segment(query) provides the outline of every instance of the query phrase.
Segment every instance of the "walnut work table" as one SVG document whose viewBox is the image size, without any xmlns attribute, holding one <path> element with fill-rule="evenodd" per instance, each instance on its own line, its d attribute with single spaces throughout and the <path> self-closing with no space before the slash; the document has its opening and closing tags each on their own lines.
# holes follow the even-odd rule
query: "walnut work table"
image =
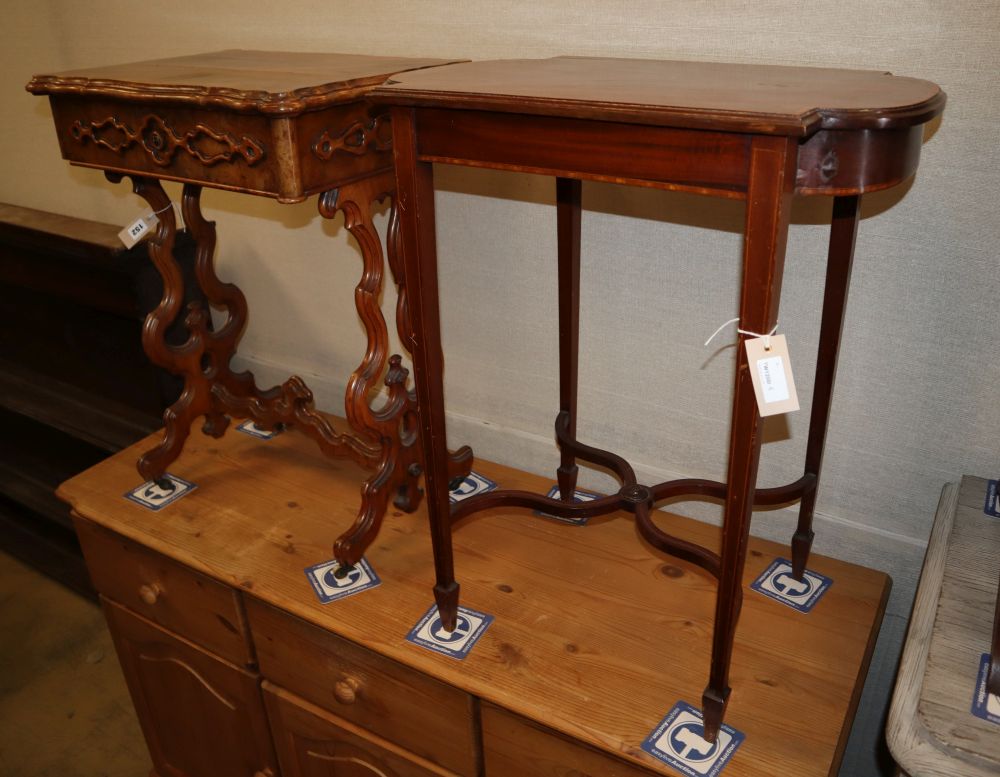
<svg viewBox="0 0 1000 777">
<path fill-rule="evenodd" d="M 336 543 L 336 556 L 345 564 L 355 564 L 376 534 L 391 496 L 402 509 L 413 510 L 420 496 L 413 395 L 406 388 L 407 373 L 397 356 L 388 357 L 388 331 L 378 303 L 384 276 L 383 250 L 371 220 L 375 203 L 394 196 L 388 115 L 366 99 L 370 89 L 398 71 L 436 66 L 448 61 L 355 55 L 231 50 L 34 77 L 26 87 L 31 93 L 49 96 L 62 155 L 73 164 L 103 170 L 113 183 L 126 175 L 160 219 L 148 251 L 163 279 L 163 300 L 144 322 L 143 349 L 154 363 L 184 377 L 184 393 L 164 414 L 165 437 L 137 461 L 140 475 L 171 491 L 173 487 L 164 472 L 182 451 L 193 421 L 204 415 L 204 433 L 220 437 L 232 418 L 248 418 L 266 429 L 295 426 L 313 438 L 327 456 L 347 456 L 374 472 L 363 484 L 361 509 L 354 524 Z M 233 373 L 230 363 L 247 320 L 246 298 L 234 284 L 221 282 L 214 270 L 215 228 L 200 212 L 202 186 L 264 196 L 289 204 L 319 193 L 319 212 L 328 219 L 343 211 L 346 227 L 359 243 L 364 269 L 354 297 L 367 337 L 367 352 L 347 383 L 346 412 L 354 433 L 338 434 L 314 408 L 312 393 L 297 375 L 275 389 L 260 390 L 249 372 Z M 199 304 L 189 305 L 185 320 L 189 338 L 181 345 L 169 345 L 164 334 L 181 312 L 184 280 L 173 254 L 176 230 L 174 211 L 160 180 L 183 182 L 182 215 L 196 243 L 196 279 L 210 304 L 226 311 L 227 321 L 213 332 L 207 308 Z M 387 236 L 388 261 L 396 282 L 402 279 L 396 247 L 397 223 L 393 206 Z M 367 397 L 384 372 L 390 400 L 376 412 Z M 467 472 L 469 455 L 460 454 L 453 465 L 456 475 Z M 408 331 L 404 296 L 397 312 L 401 331 Z"/>
<path fill-rule="evenodd" d="M 621 509 L 634 513 L 638 533 L 657 549 L 697 563 L 718 579 L 710 676 L 702 699 L 706 739 L 715 740 L 730 694 L 729 675 L 752 509 L 801 499 L 801 511 L 792 544 L 795 575 L 801 579 L 813 538 L 812 521 L 862 193 L 892 187 L 915 173 L 923 138 L 922 125 L 942 112 L 946 98 L 936 84 L 879 72 L 638 60 L 559 57 L 554 59 L 476 62 L 399 75 L 373 92 L 391 109 L 406 284 L 414 329 L 413 361 L 425 457 L 428 507 L 435 542 L 436 596 L 445 624 L 454 623 L 459 589 L 453 572 L 452 523 L 479 510 L 517 505 L 565 517 L 595 516 Z M 767 333 L 776 325 L 791 201 L 795 194 L 833 196 L 833 218 L 813 403 L 804 472 L 800 480 L 780 488 L 755 488 L 760 449 L 760 420 L 742 335 L 738 349 L 726 483 L 683 479 L 650 486 L 638 484 L 632 468 L 621 456 L 580 443 L 576 435 L 581 180 L 609 181 L 745 200 L 746 208 L 739 324 L 743 331 Z M 494 491 L 449 507 L 432 162 L 545 174 L 556 176 L 560 365 L 560 407 L 554 429 L 563 454 L 558 473 L 561 500 L 515 490 Z M 650 519 L 656 501 L 690 494 L 724 499 L 724 539 L 719 554 L 665 533 Z M 620 492 L 583 504 L 573 504 L 577 458 L 608 468 L 622 480 Z"/>
<path fill-rule="evenodd" d="M 424 509 L 391 517 L 366 556 L 382 584 L 328 604 L 320 603 L 302 570 L 329 558 L 328 523 L 354 515 L 359 468 L 350 460 L 320 461 L 303 435 L 280 434 L 269 440 L 232 433 L 219 440 L 193 435 L 178 462 L 199 486 L 156 514 L 120 496 L 134 484 L 135 445 L 60 486 L 59 495 L 74 507 L 74 520 L 96 588 L 100 591 L 123 669 L 159 777 L 246 776 L 461 777 L 671 777 L 679 773 L 642 751 L 641 744 L 677 700 L 695 701 L 704 683 L 697 668 L 710 643 L 714 584 L 691 563 L 666 561 L 637 544 L 629 522 L 609 516 L 575 527 L 516 508 L 501 508 L 471 521 L 456 537 L 456 551 L 463 556 L 468 603 L 496 618 L 463 662 L 406 642 L 405 636 L 432 604 L 426 584 L 431 539 Z M 808 616 L 752 591 L 746 595 L 733 667 L 741 701 L 731 709 L 730 722 L 747 736 L 722 774 L 743 777 L 826 777 L 837 774 L 890 587 L 886 574 L 817 555 L 809 565 L 835 582 Z M 480 460 L 476 470 L 505 488 L 545 490 L 552 481 Z M 719 527 L 667 514 L 679 538 L 714 548 L 721 542 Z M 778 544 L 751 538 L 743 582 L 750 583 L 782 550 Z"/>
</svg>

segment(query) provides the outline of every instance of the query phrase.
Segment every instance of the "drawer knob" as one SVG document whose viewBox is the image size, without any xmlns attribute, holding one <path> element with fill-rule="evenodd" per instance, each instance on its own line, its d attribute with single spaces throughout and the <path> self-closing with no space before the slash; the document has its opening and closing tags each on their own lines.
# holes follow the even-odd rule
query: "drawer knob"
<svg viewBox="0 0 1000 777">
<path fill-rule="evenodd" d="M 139 595 L 142 601 L 148 605 L 155 605 L 162 590 L 158 584 L 154 583 L 152 584 L 144 584 L 139 589 Z"/>
<path fill-rule="evenodd" d="M 334 695 L 338 702 L 345 704 L 353 704 L 357 697 L 357 692 L 361 685 L 360 681 L 353 677 L 345 677 L 334 684 Z"/>
<path fill-rule="evenodd" d="M 262 770 L 256 771 L 252 777 L 275 777 L 275 772 L 269 767 Z"/>
</svg>

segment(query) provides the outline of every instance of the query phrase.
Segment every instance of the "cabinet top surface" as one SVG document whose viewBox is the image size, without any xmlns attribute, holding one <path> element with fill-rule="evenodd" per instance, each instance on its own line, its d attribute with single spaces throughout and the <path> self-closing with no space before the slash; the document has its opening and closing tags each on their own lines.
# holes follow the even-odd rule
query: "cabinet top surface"
<svg viewBox="0 0 1000 777">
<path fill-rule="evenodd" d="M 456 60 L 410 58 L 351 54 L 237 50 L 216 52 L 77 70 L 50 75 L 35 75 L 27 86 L 27 91 L 41 95 L 71 94 L 139 101 L 157 100 L 220 107 L 241 111 L 285 114 L 357 99 L 390 76 L 399 72 L 442 65 Z"/>
<path fill-rule="evenodd" d="M 407 643 L 405 636 L 432 604 L 433 566 L 426 513 L 422 507 L 410 516 L 390 510 L 380 534 L 365 555 L 382 584 L 328 604 L 320 604 L 303 570 L 331 558 L 331 541 L 355 519 L 362 471 L 346 461 L 323 459 L 304 436 L 286 432 L 266 441 L 232 431 L 220 439 L 192 435 L 171 471 L 198 488 L 155 513 L 122 498 L 139 484 L 134 461 L 151 437 L 62 485 L 58 492 L 79 514 L 252 596 L 410 667 L 617 756 L 664 774 L 675 773 L 639 750 L 643 740 L 679 699 L 697 704 L 707 677 L 716 584 L 708 575 L 688 563 L 659 554 L 637 538 L 630 514 L 594 518 L 585 526 L 571 526 L 517 509 L 491 510 L 464 521 L 454 535 L 455 555 L 463 605 L 496 618 L 462 662 Z M 744 603 L 734 652 L 733 690 L 726 721 L 748 737 L 733 760 L 733 771 L 746 777 L 770 777 L 775 774 L 826 777 L 840 755 L 860 689 L 859 668 L 871 650 L 889 586 L 885 574 L 814 554 L 809 567 L 836 581 L 808 617 L 749 589 L 749 584 L 786 548 L 751 537 L 744 582 Z M 475 470 L 503 486 L 546 492 L 553 481 L 477 460 Z M 719 528 L 671 514 L 669 527 L 679 536 L 717 549 Z M 802 707 L 804 694 L 809 695 L 808 714 L 786 714 Z"/>
<path fill-rule="evenodd" d="M 379 100 L 394 104 L 444 107 L 565 116 L 768 134 L 807 135 L 819 129 L 884 129 L 922 124 L 943 111 L 946 95 L 933 82 L 878 71 L 613 58 L 559 57 L 545 60 L 503 60 L 462 63 L 423 72 L 400 74 L 374 91 Z"/>
</svg>

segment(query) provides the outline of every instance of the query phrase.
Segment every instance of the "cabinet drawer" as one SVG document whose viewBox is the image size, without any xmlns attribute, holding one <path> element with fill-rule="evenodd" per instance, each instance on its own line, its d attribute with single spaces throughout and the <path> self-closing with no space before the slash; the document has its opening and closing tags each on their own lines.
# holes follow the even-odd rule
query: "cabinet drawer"
<svg viewBox="0 0 1000 777">
<path fill-rule="evenodd" d="M 240 599 L 235 590 L 74 514 L 74 522 L 94 586 L 104 596 L 239 665 L 249 666 L 254 662 Z"/>
<path fill-rule="evenodd" d="M 453 777 L 453 773 L 421 759 L 391 743 L 298 698 L 289 692 L 264 681 L 264 697 L 283 777 L 404 777 Z"/>
<path fill-rule="evenodd" d="M 477 775 L 478 752 L 473 697 L 290 615 L 248 597 L 247 612 L 262 674 L 270 681 L 343 718 L 383 737 L 420 757 L 461 775 Z"/>
<path fill-rule="evenodd" d="M 500 777 L 515 775 L 519 777 L 642 777 L 653 777 L 657 774 L 676 774 L 665 765 L 662 771 L 649 771 L 625 762 L 556 733 L 500 708 L 484 703 L 482 708 L 483 741 L 486 775 Z"/>
<path fill-rule="evenodd" d="M 277 767 L 257 675 L 223 661 L 104 598 L 105 612 L 123 671 L 152 757 L 156 775 L 163 777 L 274 777 Z"/>
</svg>

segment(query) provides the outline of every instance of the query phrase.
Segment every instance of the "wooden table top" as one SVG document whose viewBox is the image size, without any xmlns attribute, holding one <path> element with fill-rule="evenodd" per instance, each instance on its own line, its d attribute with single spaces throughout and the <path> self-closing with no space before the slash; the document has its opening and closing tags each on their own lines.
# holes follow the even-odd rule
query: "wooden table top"
<svg viewBox="0 0 1000 777">
<path fill-rule="evenodd" d="M 392 104 L 431 106 L 602 119 L 669 126 L 805 136 L 820 129 L 885 129 L 925 123 L 943 110 L 946 96 L 935 83 L 877 71 L 633 59 L 561 57 L 544 60 L 504 60 L 472 62 L 399 75 L 375 91 L 376 98 Z"/>
<path fill-rule="evenodd" d="M 897 763 L 912 777 L 983 777 L 1000 774 L 1000 726 L 975 716 L 970 710 L 979 679 L 981 655 L 990 651 L 1000 558 L 1000 519 L 984 514 L 987 480 L 965 475 L 958 487 L 949 484 L 944 490 L 929 543 L 894 694 L 886 737 Z"/>
<path fill-rule="evenodd" d="M 40 95 L 73 94 L 141 101 L 158 101 L 220 107 L 238 111 L 286 115 L 352 100 L 398 72 L 436 66 L 457 60 L 425 59 L 350 54 L 241 50 L 226 50 L 217 52 L 77 70 L 50 75 L 35 75 L 26 87 L 29 92 Z"/>
<path fill-rule="evenodd" d="M 675 772 L 640 751 L 641 742 L 679 699 L 698 705 L 707 678 L 716 582 L 693 565 L 661 555 L 638 539 L 630 514 L 593 518 L 586 527 L 568 525 L 519 509 L 496 510 L 465 520 L 455 532 L 455 558 L 463 605 L 497 618 L 463 662 L 405 642 L 405 636 L 432 603 L 433 565 L 425 511 L 390 514 L 366 557 L 383 581 L 377 588 L 325 605 L 318 603 L 303 569 L 331 558 L 331 541 L 355 519 L 363 473 L 349 462 L 323 459 L 304 436 L 286 432 L 266 441 L 233 431 L 218 440 L 194 434 L 170 471 L 198 488 L 156 513 L 133 504 L 121 496 L 140 484 L 133 463 L 148 439 L 65 483 L 58 492 L 79 514 L 262 600 L 404 664 L 597 747 L 666 774 Z M 745 599 L 734 652 L 731 701 L 726 721 L 747 736 L 726 772 L 751 777 L 793 774 L 802 777 L 835 774 L 852 720 L 890 586 L 886 574 L 816 555 L 809 566 L 833 579 L 834 583 L 810 615 L 802 614 L 747 588 L 785 547 L 751 537 L 745 580 Z M 554 481 L 478 460 L 474 469 L 505 487 L 547 491 Z M 718 547 L 719 528 L 663 512 L 657 520 L 681 537 Z"/>
</svg>

